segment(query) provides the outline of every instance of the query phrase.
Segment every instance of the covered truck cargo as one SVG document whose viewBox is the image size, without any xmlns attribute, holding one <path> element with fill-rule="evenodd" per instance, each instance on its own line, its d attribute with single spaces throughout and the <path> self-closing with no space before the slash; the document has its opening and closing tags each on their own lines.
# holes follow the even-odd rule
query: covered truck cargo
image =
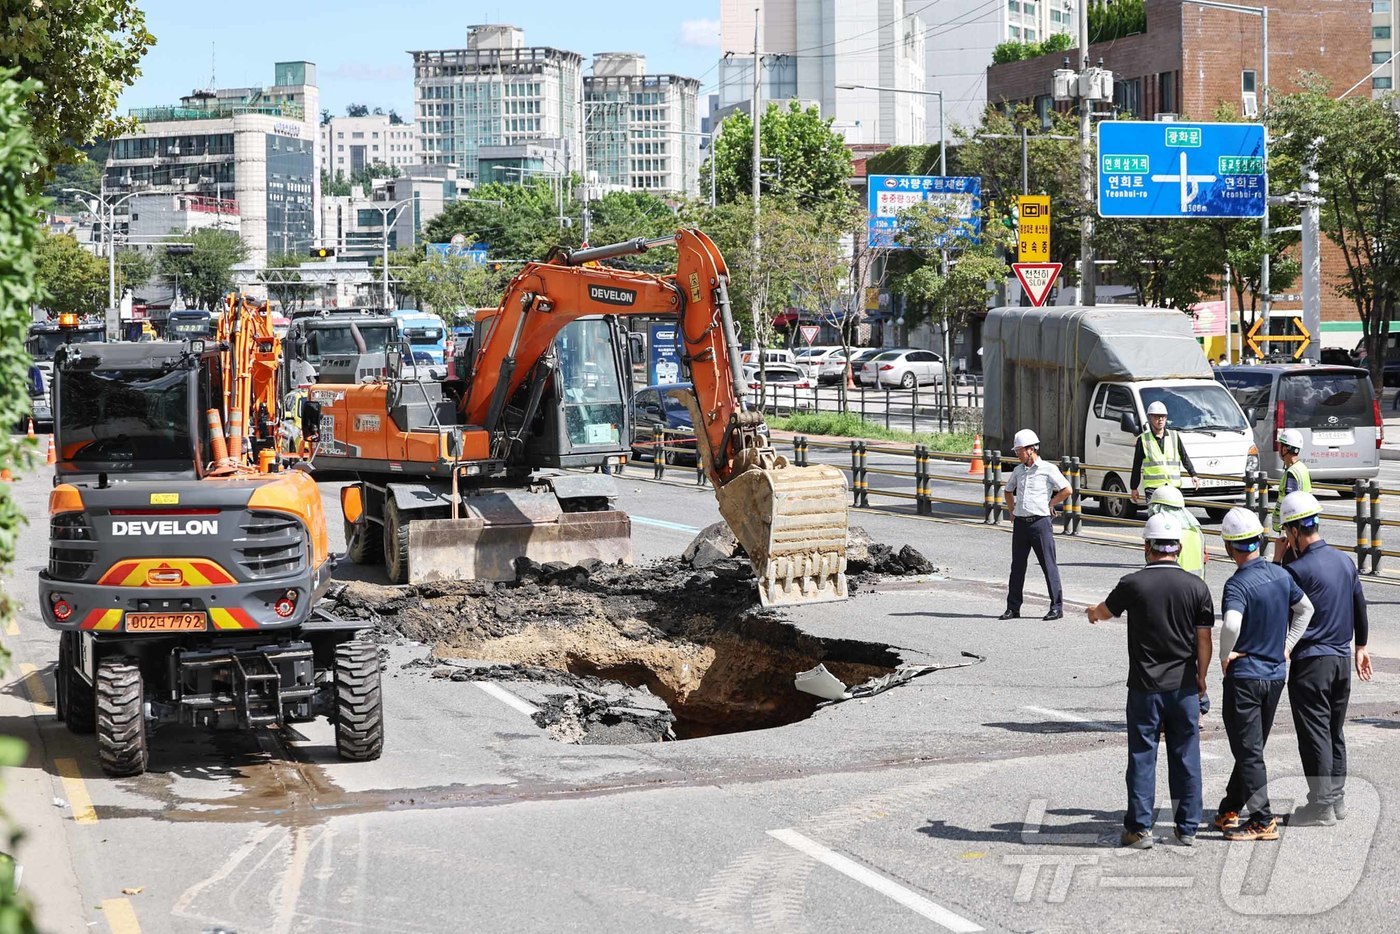
<svg viewBox="0 0 1400 934">
<path fill-rule="evenodd" d="M 1083 456 L 1082 435 L 1094 386 L 1104 380 L 1132 381 L 1169 378 L 1212 378 L 1212 371 L 1192 331 L 1190 316 L 1178 310 L 1132 306 L 1054 307 L 1050 308 L 1005 307 L 991 310 L 983 327 L 985 388 L 984 397 L 984 436 L 988 450 L 1010 452 L 1012 438 L 1018 428 L 1032 428 L 1040 436 L 1044 457 Z"/>
</svg>

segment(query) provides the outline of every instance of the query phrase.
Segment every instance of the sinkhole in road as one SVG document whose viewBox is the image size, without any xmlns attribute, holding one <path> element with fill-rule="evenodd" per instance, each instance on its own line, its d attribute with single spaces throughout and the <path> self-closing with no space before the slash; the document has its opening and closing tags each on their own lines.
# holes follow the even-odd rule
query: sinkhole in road
<svg viewBox="0 0 1400 934">
<path fill-rule="evenodd" d="M 701 569 L 673 560 L 644 566 L 535 566 L 515 582 L 453 581 L 392 588 L 355 581 L 335 597 L 335 614 L 371 621 L 375 638 L 387 642 L 409 640 L 430 645 L 433 676 L 458 681 L 533 681 L 532 699 L 541 708 L 534 720 L 558 740 L 591 745 L 695 738 L 782 726 L 810 717 L 821 701 L 794 688 L 794 675 L 820 664 L 849 686 L 891 673 L 902 662 L 898 653 L 882 643 L 815 637 L 758 606 L 751 570 L 744 561 L 718 561 Z M 848 605 L 832 604 L 831 612 L 855 619 Z"/>
</svg>

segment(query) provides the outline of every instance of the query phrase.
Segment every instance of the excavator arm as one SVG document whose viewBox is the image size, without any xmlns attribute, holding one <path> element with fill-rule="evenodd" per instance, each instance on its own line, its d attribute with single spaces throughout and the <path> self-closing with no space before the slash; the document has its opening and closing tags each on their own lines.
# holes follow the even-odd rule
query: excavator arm
<svg viewBox="0 0 1400 934">
<path fill-rule="evenodd" d="M 759 574 L 760 599 L 766 605 L 845 599 L 846 493 L 844 474 L 830 466 L 795 467 L 768 447 L 762 414 L 745 407 L 738 354 L 739 346 L 727 293 L 728 270 L 715 244 L 701 231 L 684 229 L 669 237 L 563 252 L 548 262 L 530 264 L 510 282 L 497 313 L 483 323 L 486 332 L 479 342 L 460 407 L 467 423 L 497 431 L 505 406 L 568 322 L 591 315 L 676 316 L 681 334 L 683 361 L 689 369 L 694 392 L 681 399 L 691 408 L 701 460 L 715 490 L 720 510 Z M 678 252 L 677 273 L 665 276 L 601 267 L 596 261 L 645 252 L 663 246 L 674 246 Z"/>
</svg>

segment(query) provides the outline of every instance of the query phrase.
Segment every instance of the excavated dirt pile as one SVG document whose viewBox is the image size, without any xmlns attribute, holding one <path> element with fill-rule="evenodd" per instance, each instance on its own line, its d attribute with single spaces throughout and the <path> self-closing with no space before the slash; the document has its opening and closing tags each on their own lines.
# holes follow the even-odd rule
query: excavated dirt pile
<svg viewBox="0 0 1400 934">
<path fill-rule="evenodd" d="M 410 640 L 431 645 L 433 676 L 462 681 L 501 680 L 532 681 L 548 696 L 534 719 L 554 737 L 569 742 L 610 743 L 696 737 L 783 725 L 808 717 L 820 701 L 793 688 L 793 676 L 820 663 L 848 685 L 890 673 L 901 660 L 889 647 L 873 643 L 814 638 L 758 606 L 751 568 L 744 559 L 715 554 L 638 566 L 537 564 L 521 559 L 515 583 L 442 582 L 395 588 L 353 581 L 335 597 L 333 610 L 338 616 L 371 620 L 380 641 Z M 890 549 L 859 533 L 852 537 L 859 559 L 851 561 L 853 583 L 860 584 L 882 575 L 932 572 L 932 566 L 912 548 Z"/>
</svg>

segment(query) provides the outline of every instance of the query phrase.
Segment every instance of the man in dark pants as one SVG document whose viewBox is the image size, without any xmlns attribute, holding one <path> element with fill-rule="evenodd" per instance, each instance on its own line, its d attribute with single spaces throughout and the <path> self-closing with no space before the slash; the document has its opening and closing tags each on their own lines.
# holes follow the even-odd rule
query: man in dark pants
<svg viewBox="0 0 1400 934">
<path fill-rule="evenodd" d="M 1192 846 L 1201 819 L 1202 799 L 1199 740 L 1200 702 L 1212 653 L 1211 629 L 1214 624 L 1214 608 L 1209 589 L 1201 579 L 1177 565 L 1182 533 L 1174 518 L 1154 514 L 1143 527 L 1146 568 L 1122 578 L 1104 602 L 1085 611 L 1091 624 L 1126 613 L 1129 664 L 1127 706 L 1129 760 L 1126 775 L 1128 799 L 1121 845 L 1144 850 L 1153 846 L 1158 735 L 1166 733 L 1169 787 L 1175 810 L 1175 836 L 1183 846 Z"/>
<path fill-rule="evenodd" d="M 1224 675 L 1222 716 L 1235 764 L 1214 822 L 1228 840 L 1276 840 L 1280 838 L 1268 795 L 1265 747 L 1284 685 L 1288 647 L 1301 636 L 1313 611 L 1310 602 L 1296 582 L 1281 567 L 1261 559 L 1264 531 L 1254 511 L 1235 506 L 1222 521 L 1221 536 L 1238 569 L 1225 584 L 1222 599 L 1221 662 Z"/>
<path fill-rule="evenodd" d="M 1058 468 L 1038 458 L 1039 437 L 1030 428 L 1017 431 L 1014 440 L 1014 451 L 1020 463 L 1014 470 L 1004 490 L 1006 507 L 1013 517 L 1012 565 L 1008 583 L 1007 608 L 999 618 L 1003 620 L 1018 618 L 1022 604 L 1024 581 L 1029 555 L 1033 550 L 1044 572 L 1050 600 L 1050 608 L 1043 618 L 1048 621 L 1062 619 L 1062 589 L 1057 564 L 1052 518 L 1056 507 L 1071 495 L 1070 485 Z"/>
<path fill-rule="evenodd" d="M 1372 680 L 1372 666 L 1368 651 L 1368 612 L 1359 576 L 1351 560 L 1321 539 L 1319 525 L 1321 507 L 1311 493 L 1293 492 L 1284 498 L 1280 510 L 1288 551 L 1296 556 L 1285 568 L 1311 600 L 1314 610 L 1312 621 L 1291 651 L 1288 690 L 1303 768 L 1308 784 L 1308 803 L 1296 809 L 1288 819 L 1290 826 L 1331 825 L 1345 817 L 1346 748 L 1343 732 L 1351 684 L 1348 658 L 1355 643 L 1355 670 L 1363 680 Z"/>
</svg>

